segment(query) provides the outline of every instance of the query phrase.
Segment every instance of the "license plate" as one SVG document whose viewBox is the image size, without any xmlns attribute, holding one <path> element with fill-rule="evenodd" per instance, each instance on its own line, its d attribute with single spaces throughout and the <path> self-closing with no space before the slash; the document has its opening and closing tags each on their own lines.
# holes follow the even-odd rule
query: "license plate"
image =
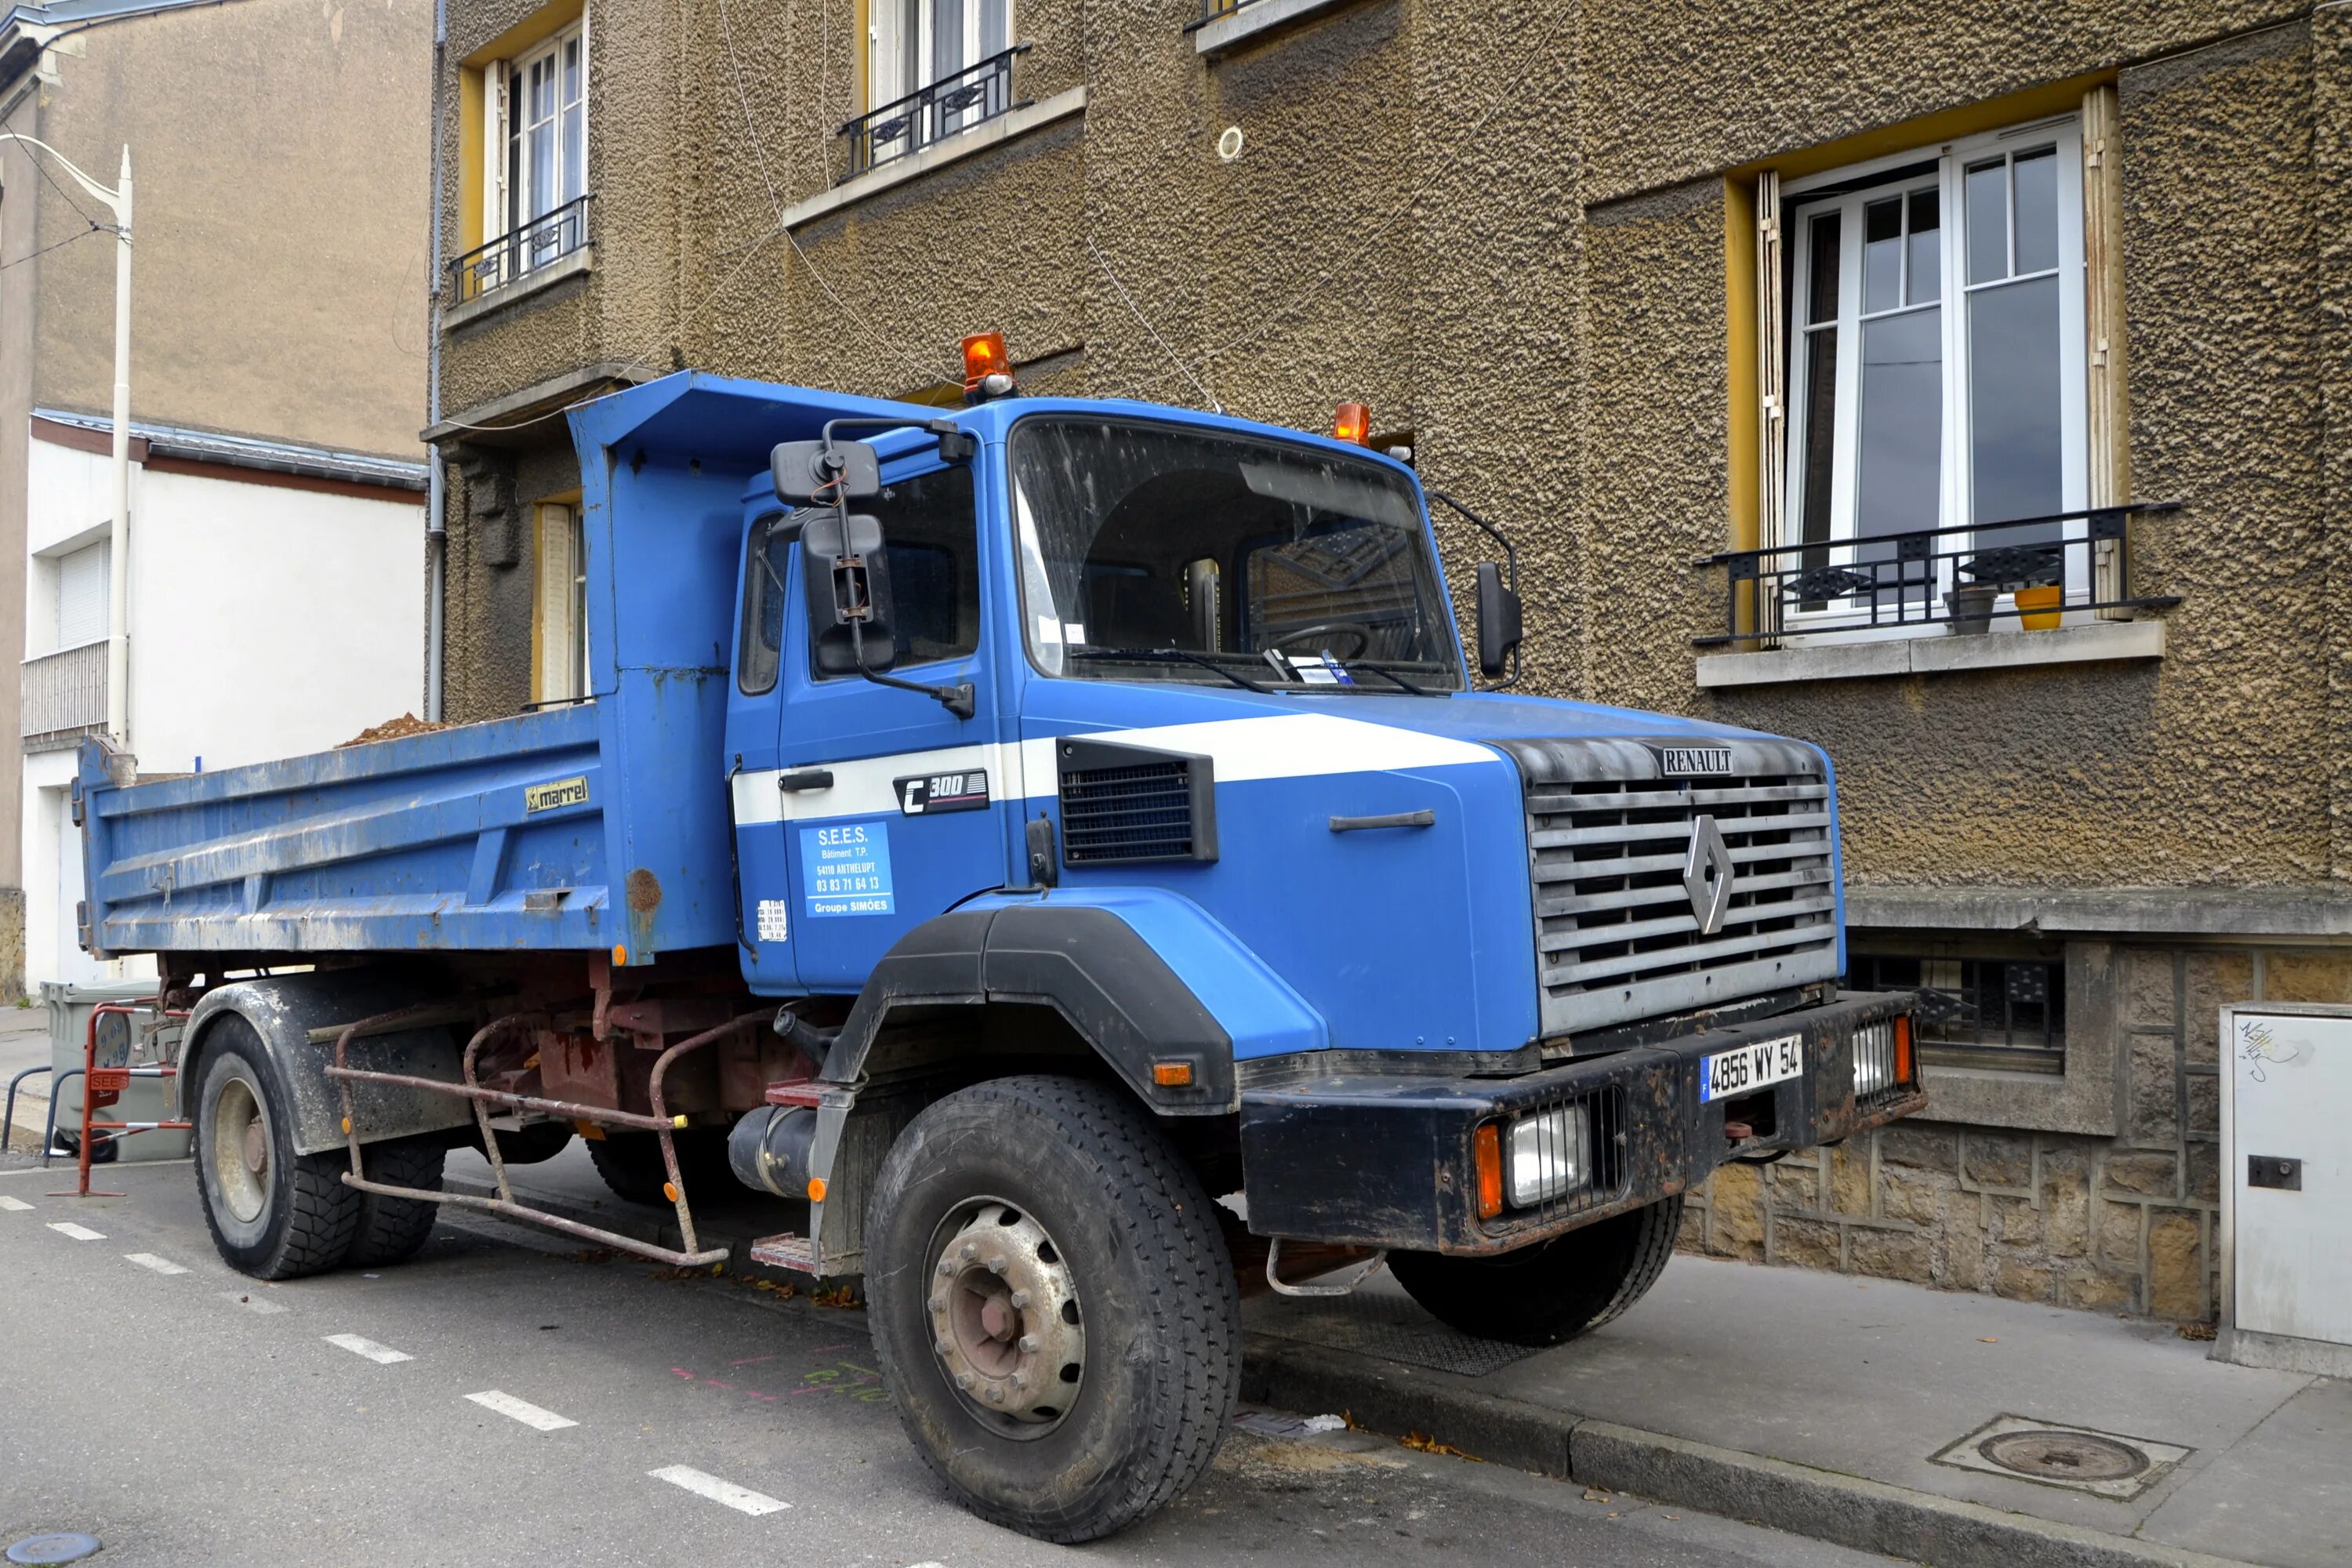
<svg viewBox="0 0 2352 1568">
<path fill-rule="evenodd" d="M 1803 1071 L 1802 1036 L 1795 1035 L 1745 1046 L 1706 1057 L 1702 1060 L 1701 1100 L 1706 1102 L 1737 1097 L 1764 1087 L 1799 1077 Z"/>
</svg>

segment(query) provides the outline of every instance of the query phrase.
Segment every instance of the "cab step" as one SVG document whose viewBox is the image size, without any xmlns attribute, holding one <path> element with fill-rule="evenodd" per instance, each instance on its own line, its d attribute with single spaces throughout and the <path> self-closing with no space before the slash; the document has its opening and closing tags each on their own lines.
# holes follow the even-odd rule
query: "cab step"
<svg viewBox="0 0 2352 1568">
<path fill-rule="evenodd" d="M 755 1239 L 751 1247 L 751 1261 L 764 1266 L 814 1276 L 817 1272 L 814 1245 L 810 1238 L 788 1232 Z"/>
</svg>

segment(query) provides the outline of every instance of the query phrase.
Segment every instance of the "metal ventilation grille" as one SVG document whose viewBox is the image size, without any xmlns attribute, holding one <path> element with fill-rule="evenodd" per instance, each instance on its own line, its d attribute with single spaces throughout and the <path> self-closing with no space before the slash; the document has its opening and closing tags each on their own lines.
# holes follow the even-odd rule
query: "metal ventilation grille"
<svg viewBox="0 0 2352 1568">
<path fill-rule="evenodd" d="M 1535 900 L 1542 1026 L 1553 1035 L 1720 1004 L 1835 975 L 1836 950 L 1828 786 L 1820 776 L 1790 773 L 1692 779 L 1590 779 L 1531 784 L 1527 799 Z M 1713 817 L 1729 858 L 1731 888 L 1718 928 L 1706 931 L 1685 876 L 1701 816 Z"/>
<path fill-rule="evenodd" d="M 1064 861 L 1076 866 L 1196 858 L 1192 765 L 1190 759 L 1172 759 L 1064 771 L 1059 784 Z"/>
</svg>

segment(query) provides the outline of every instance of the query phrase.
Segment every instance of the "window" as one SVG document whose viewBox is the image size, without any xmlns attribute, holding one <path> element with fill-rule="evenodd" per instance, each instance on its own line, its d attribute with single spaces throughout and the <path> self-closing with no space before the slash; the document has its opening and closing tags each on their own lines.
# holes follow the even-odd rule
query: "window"
<svg viewBox="0 0 2352 1568">
<path fill-rule="evenodd" d="M 2072 116 L 1790 183 L 1780 190 L 1788 418 L 1780 545 L 1807 545 L 1808 589 L 1785 609 L 1788 630 L 1838 624 L 1903 595 L 1920 602 L 1966 587 L 2058 586 L 2075 603 L 2091 598 L 2090 551 L 2058 547 L 2086 536 L 2084 521 L 1996 529 L 1990 525 L 2083 510 L 2087 489 L 2083 162 L 2079 119 Z M 1916 574 L 1880 574 L 1873 592 L 1841 584 L 1834 572 L 1910 555 L 1924 563 Z M 1939 529 L 1981 530 L 1904 547 L 1892 538 Z"/>
<path fill-rule="evenodd" d="M 60 651 L 103 640 L 109 636 L 110 583 L 110 545 L 101 541 L 58 557 L 56 564 L 56 648 Z"/>
<path fill-rule="evenodd" d="M 580 509 L 570 502 L 542 502 L 535 508 L 535 554 L 536 585 L 533 703 L 559 703 L 589 696 L 584 546 Z"/>
<path fill-rule="evenodd" d="M 1919 990 L 1923 995 L 1916 1024 L 1923 1058 L 1931 1064 L 2053 1073 L 2063 1072 L 2065 1022 L 2064 964 L 2057 958 L 1856 955 L 1853 962 L 1853 984 L 1862 990 Z"/>
<path fill-rule="evenodd" d="M 1011 0 L 871 0 L 866 79 L 868 112 L 844 129 L 852 139 L 853 174 L 975 126 L 1012 108 Z"/>
<path fill-rule="evenodd" d="M 584 16 L 479 68 L 480 108 L 469 110 L 468 136 L 480 132 L 480 234 L 484 243 L 452 264 L 459 303 L 578 251 L 586 240 L 588 37 Z"/>
<path fill-rule="evenodd" d="M 981 615 L 978 544 L 971 471 L 960 464 L 894 482 L 861 509 L 881 523 L 891 584 L 891 625 L 898 665 L 918 665 L 970 656 L 979 645 Z M 771 515 L 751 530 L 746 559 L 745 602 L 739 657 L 739 688 L 752 696 L 773 689 L 780 659 L 792 558 L 799 549 L 802 512 Z"/>
</svg>

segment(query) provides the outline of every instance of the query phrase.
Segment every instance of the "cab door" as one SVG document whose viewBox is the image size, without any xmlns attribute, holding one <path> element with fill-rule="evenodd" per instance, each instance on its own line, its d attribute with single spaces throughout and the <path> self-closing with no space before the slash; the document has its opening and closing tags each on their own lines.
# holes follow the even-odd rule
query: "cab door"
<svg viewBox="0 0 2352 1568">
<path fill-rule="evenodd" d="M 782 995 L 800 992 L 787 837 L 777 782 L 788 602 L 785 590 L 796 545 L 791 535 L 770 531 L 784 516 L 771 493 L 749 504 L 739 596 L 734 672 L 726 721 L 726 746 L 736 853 L 736 895 L 739 956 L 743 975 L 755 994 Z"/>
<path fill-rule="evenodd" d="M 787 870 L 793 880 L 792 939 L 800 985 L 807 991 L 856 992 L 879 959 L 905 932 L 971 896 L 1005 884 L 1008 865 L 999 712 L 983 622 L 985 564 L 980 546 L 972 464 L 940 464 L 928 444 L 918 457 L 885 465 L 881 495 L 856 507 L 880 521 L 890 574 L 895 678 L 936 686 L 972 685 L 976 711 L 965 720 L 927 693 L 878 685 L 855 674 L 819 676 L 814 667 L 801 561 L 793 552 L 775 788 Z"/>
</svg>

